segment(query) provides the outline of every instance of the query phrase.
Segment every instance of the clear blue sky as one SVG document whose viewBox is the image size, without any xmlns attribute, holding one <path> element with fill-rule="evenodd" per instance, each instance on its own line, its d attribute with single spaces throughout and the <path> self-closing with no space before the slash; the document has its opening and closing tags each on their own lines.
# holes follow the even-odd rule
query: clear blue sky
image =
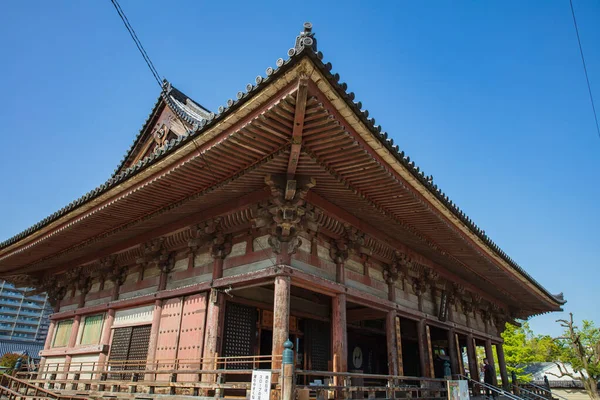
<svg viewBox="0 0 600 400">
<path fill-rule="evenodd" d="M 320 48 L 350 89 L 396 142 L 512 257 L 552 292 L 564 292 L 576 317 L 600 321 L 598 286 L 600 282 L 600 185 L 600 140 L 595 130 L 568 1 L 446 1 L 346 2 L 337 6 L 326 2 L 166 2 L 122 0 L 122 6 L 162 76 L 209 109 L 215 110 L 288 52 L 305 19 L 313 23 Z M 0 241 L 16 234 L 107 180 L 150 112 L 160 92 L 109 1 L 42 1 L 3 2 L 0 29 L 3 56 L 0 65 L 4 93 L 0 98 L 3 150 L 0 160 Z M 600 100 L 600 1 L 574 0 L 593 91 Z M 532 326 L 538 332 L 558 334 L 555 314 L 532 319 Z"/>
</svg>

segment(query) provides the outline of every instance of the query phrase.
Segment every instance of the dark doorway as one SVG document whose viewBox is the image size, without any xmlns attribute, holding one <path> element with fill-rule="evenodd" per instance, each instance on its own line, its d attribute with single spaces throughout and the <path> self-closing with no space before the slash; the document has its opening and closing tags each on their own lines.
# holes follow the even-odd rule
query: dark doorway
<svg viewBox="0 0 600 400">
<path fill-rule="evenodd" d="M 271 330 L 261 329 L 260 336 L 260 356 L 267 356 L 272 354 L 273 333 Z M 271 369 L 271 363 L 268 361 L 264 361 L 260 363 L 260 369 Z"/>
<path fill-rule="evenodd" d="M 418 377 L 422 376 L 420 365 L 417 322 L 412 320 L 400 317 L 400 321 L 402 342 L 402 357 L 404 372 L 404 376 L 413 376 Z"/>
</svg>

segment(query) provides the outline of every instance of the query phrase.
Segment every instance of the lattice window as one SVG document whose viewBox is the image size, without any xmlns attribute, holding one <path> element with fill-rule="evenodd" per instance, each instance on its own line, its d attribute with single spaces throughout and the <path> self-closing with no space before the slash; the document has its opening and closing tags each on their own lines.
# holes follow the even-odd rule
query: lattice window
<svg viewBox="0 0 600 400">
<path fill-rule="evenodd" d="M 150 337 L 151 325 L 117 328 L 114 331 L 109 358 L 109 363 L 111 371 L 135 370 L 141 370 L 145 369 L 144 363 L 146 361 Z M 111 374 L 110 379 L 131 379 L 131 374 Z"/>
<path fill-rule="evenodd" d="M 327 371 L 329 367 L 330 353 L 331 355 L 330 344 L 330 325 L 326 322 L 314 320 L 305 320 L 307 333 L 309 340 L 308 350 L 309 350 L 310 369 L 316 371 Z"/>
<path fill-rule="evenodd" d="M 253 356 L 254 348 L 256 334 L 257 309 L 235 303 L 227 303 L 225 317 L 225 322 L 223 348 L 223 357 Z M 228 369 L 252 369 L 252 363 L 241 363 L 239 364 L 232 364 L 227 366 Z"/>
</svg>

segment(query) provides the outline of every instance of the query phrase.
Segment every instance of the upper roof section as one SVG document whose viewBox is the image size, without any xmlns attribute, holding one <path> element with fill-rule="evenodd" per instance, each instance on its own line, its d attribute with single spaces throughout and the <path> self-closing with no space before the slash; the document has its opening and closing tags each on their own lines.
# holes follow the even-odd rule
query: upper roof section
<svg viewBox="0 0 600 400">
<path fill-rule="evenodd" d="M 177 115 L 177 122 L 182 121 L 186 126 L 181 128 L 187 131 L 193 128 L 210 117 L 211 112 L 176 88 L 172 86 L 166 79 L 163 83 L 163 89 L 152 110 L 143 126 L 112 175 L 114 177 L 146 155 L 148 142 L 155 138 L 157 144 L 161 144 L 167 137 L 169 133 L 163 132 L 164 138 L 158 136 L 162 134 L 160 130 L 166 124 L 167 131 L 175 121 L 166 117 L 165 124 L 161 124 L 153 130 L 152 128 L 166 106 Z"/>
<path fill-rule="evenodd" d="M 286 78 L 286 74 L 306 62 L 323 77 L 331 93 L 326 95 L 332 102 L 351 111 L 343 116 L 361 124 L 369 135 L 369 145 L 384 153 L 386 162 L 403 171 L 410 185 L 433 205 L 441 210 L 455 228 L 466 236 L 498 263 L 506 265 L 541 293 L 555 309 L 565 302 L 561 295 L 553 296 L 502 250 L 433 182 L 433 178 L 425 174 L 388 136 L 363 107 L 362 103 L 356 102 L 354 93 L 347 91 L 347 84 L 342 82 L 338 73 L 332 73 L 332 64 L 322 62 L 323 55 L 317 48 L 316 39 L 308 22 L 296 39 L 295 46 L 288 51 L 288 60 L 278 59 L 275 68 L 267 68 L 266 77 L 258 76 L 253 84 L 248 84 L 245 91 L 238 92 L 234 99 L 227 100 L 226 106 L 219 107 L 218 114 L 210 112 L 165 82 L 162 93 L 148 119 L 113 176 L 105 183 L 32 227 L 0 244 L 0 262 L 23 243 L 29 245 L 31 235 L 41 235 L 40 231 L 107 192 L 112 190 L 147 169 L 209 132 L 219 124 L 227 125 L 227 119 L 240 110 L 258 94 L 270 87 L 271 83 Z M 168 125 L 171 114 L 176 115 L 180 125 Z M 163 125 L 175 132 L 171 137 L 165 132 L 159 132 Z"/>
</svg>

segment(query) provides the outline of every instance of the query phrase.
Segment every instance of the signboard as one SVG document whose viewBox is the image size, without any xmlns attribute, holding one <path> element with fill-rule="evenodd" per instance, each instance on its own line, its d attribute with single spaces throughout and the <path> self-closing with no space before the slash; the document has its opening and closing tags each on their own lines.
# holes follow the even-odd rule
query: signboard
<svg viewBox="0 0 600 400">
<path fill-rule="evenodd" d="M 441 321 L 445 321 L 447 320 L 448 312 L 448 296 L 446 292 L 447 291 L 442 291 L 440 301 L 440 305 L 438 315 L 438 319 Z"/>
<path fill-rule="evenodd" d="M 271 384 L 271 371 L 254 370 L 252 374 L 252 380 L 251 389 L 250 400 L 270 400 Z"/>
<path fill-rule="evenodd" d="M 468 384 L 467 380 L 447 380 L 448 394 L 448 400 L 470 400 Z"/>
</svg>

